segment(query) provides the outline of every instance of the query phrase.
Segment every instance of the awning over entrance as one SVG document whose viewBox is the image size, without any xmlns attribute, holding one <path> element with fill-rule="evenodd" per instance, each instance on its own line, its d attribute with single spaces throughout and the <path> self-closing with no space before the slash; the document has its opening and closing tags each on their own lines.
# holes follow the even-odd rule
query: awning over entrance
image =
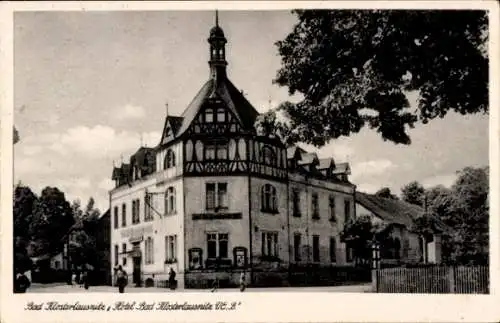
<svg viewBox="0 0 500 323">
<path fill-rule="evenodd" d="M 127 251 L 123 253 L 122 254 L 122 255 L 126 255 L 126 256 L 134 258 L 137 257 L 141 257 L 142 254 L 140 249 L 132 249 L 134 250 Z"/>
</svg>

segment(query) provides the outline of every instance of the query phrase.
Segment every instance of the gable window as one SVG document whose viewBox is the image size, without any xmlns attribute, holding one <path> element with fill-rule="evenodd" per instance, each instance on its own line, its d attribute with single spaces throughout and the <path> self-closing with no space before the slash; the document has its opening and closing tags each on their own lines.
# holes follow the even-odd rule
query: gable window
<svg viewBox="0 0 500 323">
<path fill-rule="evenodd" d="M 164 164 L 164 169 L 168 169 L 174 167 L 175 167 L 175 154 L 172 149 L 168 149 L 165 157 Z"/>
<path fill-rule="evenodd" d="M 336 261 L 336 238 L 334 237 L 330 237 L 330 261 L 331 263 L 335 263 Z"/>
<path fill-rule="evenodd" d="M 122 204 L 122 227 L 125 227 L 126 225 L 126 204 L 124 204 L 126 203 Z"/>
<path fill-rule="evenodd" d="M 273 213 L 277 212 L 277 204 L 276 189 L 273 185 L 269 184 L 265 184 L 262 188 L 261 195 L 261 207 L 263 212 L 268 212 Z"/>
<path fill-rule="evenodd" d="M 299 262 L 301 259 L 301 234 L 299 233 L 295 233 L 294 236 L 294 258 L 296 262 Z"/>
<path fill-rule="evenodd" d="M 225 122 L 226 120 L 226 113 L 224 108 L 218 108 L 217 111 L 217 122 Z"/>
<path fill-rule="evenodd" d="M 228 257 L 228 233 L 207 233 L 207 259 L 214 259 L 218 258 L 227 259 Z"/>
<path fill-rule="evenodd" d="M 214 120 L 214 116 L 213 109 L 209 108 L 208 108 L 206 109 L 205 110 L 205 122 L 210 123 L 212 123 Z"/>
<path fill-rule="evenodd" d="M 344 200 L 344 219 L 345 223 L 348 223 L 350 221 L 351 217 L 351 205 L 350 200 L 346 200 L 348 199 Z"/>
<path fill-rule="evenodd" d="M 319 242 L 319 236 L 317 235 L 313 235 L 313 262 L 319 262 L 320 260 Z"/>
<path fill-rule="evenodd" d="M 119 227 L 119 221 L 118 208 L 116 205 L 114 208 L 114 227 L 115 229 Z"/>
<path fill-rule="evenodd" d="M 312 218 L 314 219 L 318 219 L 320 218 L 319 211 L 319 204 L 318 195 L 317 193 L 313 193 L 312 196 L 311 204 L 312 208 Z"/>
<path fill-rule="evenodd" d="M 206 183 L 206 210 L 214 210 L 216 211 L 220 209 L 228 209 L 227 183 Z"/>
<path fill-rule="evenodd" d="M 222 160 L 227 160 L 228 158 L 228 142 L 225 140 L 219 140 L 215 141 L 212 141 L 204 145 L 205 155 L 205 160 L 215 160 L 213 159 Z"/>
<path fill-rule="evenodd" d="M 275 154 L 272 148 L 267 146 L 264 146 L 262 149 L 263 162 L 267 165 L 276 165 L 277 163 L 276 155 Z"/>
<path fill-rule="evenodd" d="M 140 203 L 139 199 L 137 199 L 132 201 L 132 224 L 136 224 L 140 223 Z"/>
<path fill-rule="evenodd" d="M 148 264 L 153 264 L 154 262 L 154 248 L 153 239 L 150 237 L 148 237 L 145 242 L 145 263 Z"/>
<path fill-rule="evenodd" d="M 279 250 L 278 245 L 278 233 L 276 232 L 262 232 L 262 241 L 261 248 L 262 256 L 273 257 L 278 257 Z"/>
<path fill-rule="evenodd" d="M 294 217 L 299 217 L 301 216 L 300 205 L 300 193 L 298 189 L 294 189 L 292 192 L 292 209 L 293 207 L 292 213 Z"/>
<path fill-rule="evenodd" d="M 330 216 L 329 220 L 333 222 L 336 222 L 335 205 L 335 196 L 331 195 L 329 198 L 329 210 Z"/>
</svg>

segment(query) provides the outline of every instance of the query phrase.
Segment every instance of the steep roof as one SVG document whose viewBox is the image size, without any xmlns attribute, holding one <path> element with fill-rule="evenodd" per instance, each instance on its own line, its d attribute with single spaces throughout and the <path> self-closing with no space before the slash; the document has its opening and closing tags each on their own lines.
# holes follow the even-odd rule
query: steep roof
<svg viewBox="0 0 500 323">
<path fill-rule="evenodd" d="M 307 152 L 303 149 L 297 146 L 294 145 L 287 148 L 287 159 L 291 159 L 295 157 L 298 153 L 299 158 L 300 157 L 302 156 L 300 155 Z"/>
<path fill-rule="evenodd" d="M 385 222 L 393 224 L 400 224 L 406 226 L 407 228 L 411 228 L 414 220 L 422 215 L 424 211 L 421 207 L 399 200 L 381 197 L 356 191 L 356 202 L 363 206 Z"/>
<path fill-rule="evenodd" d="M 253 129 L 253 126 L 259 113 L 257 111 L 237 88 L 232 83 L 228 78 L 222 78 L 220 79 L 210 79 L 203 85 L 181 116 L 182 120 L 179 118 L 179 129 L 176 135 L 179 136 L 185 132 L 196 116 L 207 99 L 214 98 L 221 99 L 225 104 L 234 114 L 241 123 L 245 129 Z"/>
<path fill-rule="evenodd" d="M 312 164 L 314 163 L 319 164 L 319 161 L 316 153 L 312 152 L 313 153 L 302 153 L 301 157 L 303 158 L 299 161 L 299 165 L 307 165 Z"/>
</svg>

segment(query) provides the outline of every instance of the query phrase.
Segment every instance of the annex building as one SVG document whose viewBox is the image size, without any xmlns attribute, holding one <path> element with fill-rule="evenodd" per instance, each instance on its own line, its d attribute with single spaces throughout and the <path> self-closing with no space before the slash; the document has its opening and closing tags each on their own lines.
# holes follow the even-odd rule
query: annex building
<svg viewBox="0 0 500 323">
<path fill-rule="evenodd" d="M 161 283 L 167 280 L 170 266 L 176 271 L 179 286 L 189 287 L 217 278 L 222 281 L 236 281 L 240 271 L 246 271 L 251 284 L 263 283 L 271 273 L 302 264 L 331 265 L 345 265 L 353 261 L 350 253 L 340 241 L 339 234 L 347 220 L 355 215 L 355 186 L 348 181 L 349 165 L 345 163 L 336 163 L 332 158 L 320 159 L 316 155 L 297 147 L 286 147 L 277 137 L 258 135 L 254 125 L 259 113 L 230 80 L 226 72 L 226 38 L 216 18 L 216 24 L 210 31 L 208 40 L 209 78 L 180 116 L 166 115 L 161 142 L 154 148 L 140 147 L 128 162 L 114 168 L 112 174 L 116 187 L 110 191 L 111 229 L 111 273 L 119 264 L 127 271 L 133 283 Z"/>
</svg>

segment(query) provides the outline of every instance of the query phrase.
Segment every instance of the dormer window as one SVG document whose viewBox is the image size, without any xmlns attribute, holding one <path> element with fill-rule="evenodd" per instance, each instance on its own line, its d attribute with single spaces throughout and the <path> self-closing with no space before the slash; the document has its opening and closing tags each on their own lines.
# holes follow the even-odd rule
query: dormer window
<svg viewBox="0 0 500 323">
<path fill-rule="evenodd" d="M 171 150 L 173 149 L 169 149 L 166 154 L 164 162 L 164 169 L 168 169 L 174 167 L 175 167 L 175 153 Z"/>
</svg>

